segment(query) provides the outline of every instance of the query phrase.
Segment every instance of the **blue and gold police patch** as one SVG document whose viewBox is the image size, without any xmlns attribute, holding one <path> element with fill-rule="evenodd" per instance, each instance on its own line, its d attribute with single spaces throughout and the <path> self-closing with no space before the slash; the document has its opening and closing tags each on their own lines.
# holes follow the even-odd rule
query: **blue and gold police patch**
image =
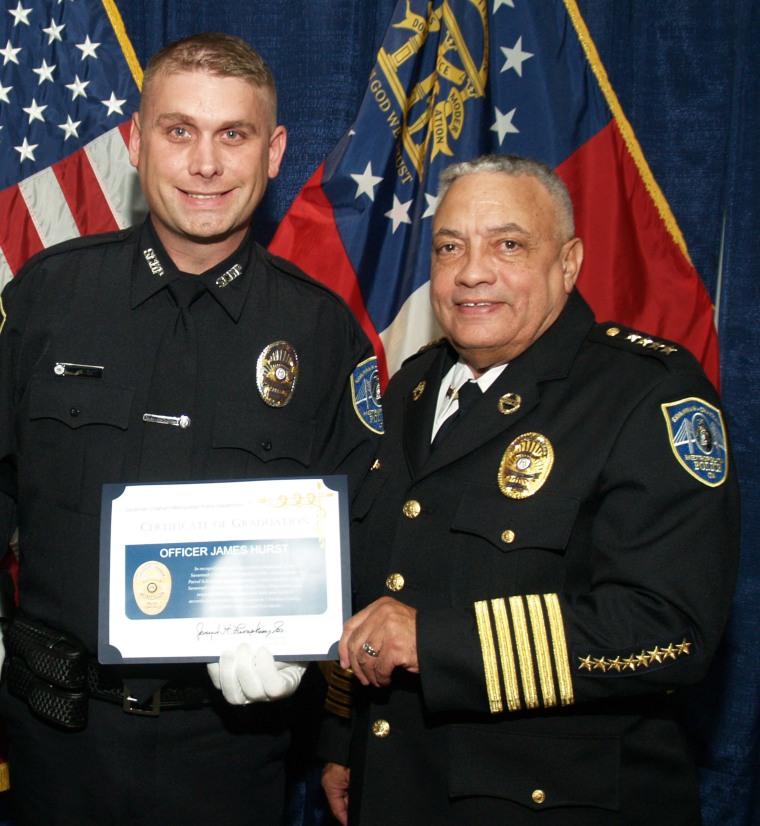
<svg viewBox="0 0 760 826">
<path fill-rule="evenodd" d="M 688 472 L 702 483 L 711 487 L 717 487 L 725 481 L 728 469 L 728 459 L 725 430 L 721 411 L 700 398 L 690 397 L 671 403 L 661 405 L 668 427 L 668 434 L 673 452 L 679 462 Z"/>
<path fill-rule="evenodd" d="M 357 365 L 352 375 L 351 384 L 353 406 L 358 416 L 368 429 L 380 435 L 384 432 L 379 371 L 376 357 L 372 357 Z"/>
</svg>

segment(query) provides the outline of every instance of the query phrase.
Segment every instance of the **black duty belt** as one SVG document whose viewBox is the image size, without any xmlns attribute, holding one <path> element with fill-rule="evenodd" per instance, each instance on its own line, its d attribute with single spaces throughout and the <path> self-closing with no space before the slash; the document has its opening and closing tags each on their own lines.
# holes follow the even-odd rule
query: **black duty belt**
<svg viewBox="0 0 760 826">
<path fill-rule="evenodd" d="M 4 634 L 7 654 L 5 670 L 9 691 L 15 696 L 26 701 L 33 712 L 46 721 L 69 730 L 81 730 L 86 726 L 88 703 L 90 698 L 120 705 L 126 713 L 144 716 L 157 716 L 161 711 L 182 709 L 186 710 L 197 709 L 211 704 L 211 696 L 204 685 L 180 685 L 165 683 L 144 702 L 130 693 L 128 680 L 124 680 L 113 668 L 105 668 L 91 658 L 77 641 L 36 621 L 23 617 L 17 617 L 8 624 Z"/>
<path fill-rule="evenodd" d="M 211 697 L 205 686 L 199 685 L 178 686 L 170 682 L 154 692 L 146 704 L 131 695 L 128 681 L 107 670 L 94 661 L 89 660 L 87 671 L 87 686 L 89 697 L 121 705 L 125 712 L 145 716 L 157 716 L 161 711 L 182 709 L 187 710 L 198 709 L 211 703 Z"/>
</svg>

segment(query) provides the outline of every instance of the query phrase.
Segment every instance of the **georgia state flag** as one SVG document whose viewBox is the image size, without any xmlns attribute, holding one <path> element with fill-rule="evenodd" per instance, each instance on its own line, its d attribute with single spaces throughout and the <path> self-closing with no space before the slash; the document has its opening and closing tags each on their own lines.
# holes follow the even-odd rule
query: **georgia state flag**
<svg viewBox="0 0 760 826">
<path fill-rule="evenodd" d="M 397 5 L 354 124 L 297 197 L 269 247 L 342 294 L 375 344 L 384 381 L 408 355 L 439 334 L 429 306 L 428 295 L 432 220 L 440 171 L 449 164 L 496 151 L 536 158 L 554 166 L 567 185 L 575 205 L 577 234 L 584 239 L 585 258 L 578 286 L 600 321 L 612 320 L 688 347 L 702 362 L 713 383 L 718 384 L 718 350 L 710 298 L 691 263 L 679 228 L 649 169 L 615 95 L 574 0 L 401 0 Z"/>
</svg>

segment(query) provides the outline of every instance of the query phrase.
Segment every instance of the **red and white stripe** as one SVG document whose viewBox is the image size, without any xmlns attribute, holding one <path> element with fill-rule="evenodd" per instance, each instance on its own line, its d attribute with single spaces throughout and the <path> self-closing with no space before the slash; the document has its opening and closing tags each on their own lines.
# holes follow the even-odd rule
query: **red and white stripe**
<svg viewBox="0 0 760 826">
<path fill-rule="evenodd" d="M 140 221 L 147 210 L 140 188 L 136 172 L 130 163 L 127 146 L 130 125 L 126 122 L 100 136 L 79 150 L 51 166 L 0 192 L 0 215 L 7 217 L 0 227 L 0 289 L 33 254 L 54 244 L 74 237 L 119 229 Z"/>
</svg>

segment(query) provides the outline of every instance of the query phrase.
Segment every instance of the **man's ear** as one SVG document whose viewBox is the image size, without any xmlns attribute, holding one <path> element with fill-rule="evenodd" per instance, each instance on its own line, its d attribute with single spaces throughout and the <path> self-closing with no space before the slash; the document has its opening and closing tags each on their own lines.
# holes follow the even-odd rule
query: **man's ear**
<svg viewBox="0 0 760 826">
<path fill-rule="evenodd" d="M 564 285 L 566 293 L 570 294 L 575 284 L 580 271 L 583 259 L 583 244 L 581 239 L 577 237 L 565 243 L 562 248 L 560 253 L 562 262 Z"/>
<path fill-rule="evenodd" d="M 280 167 L 287 143 L 287 134 L 285 126 L 279 125 L 274 130 L 270 138 L 269 145 L 269 158 L 268 177 L 271 179 L 275 178 L 279 172 Z"/>
<path fill-rule="evenodd" d="M 132 114 L 128 147 L 129 151 L 129 159 L 132 166 L 137 168 L 138 162 L 141 134 L 139 116 L 139 111 Z"/>
</svg>

